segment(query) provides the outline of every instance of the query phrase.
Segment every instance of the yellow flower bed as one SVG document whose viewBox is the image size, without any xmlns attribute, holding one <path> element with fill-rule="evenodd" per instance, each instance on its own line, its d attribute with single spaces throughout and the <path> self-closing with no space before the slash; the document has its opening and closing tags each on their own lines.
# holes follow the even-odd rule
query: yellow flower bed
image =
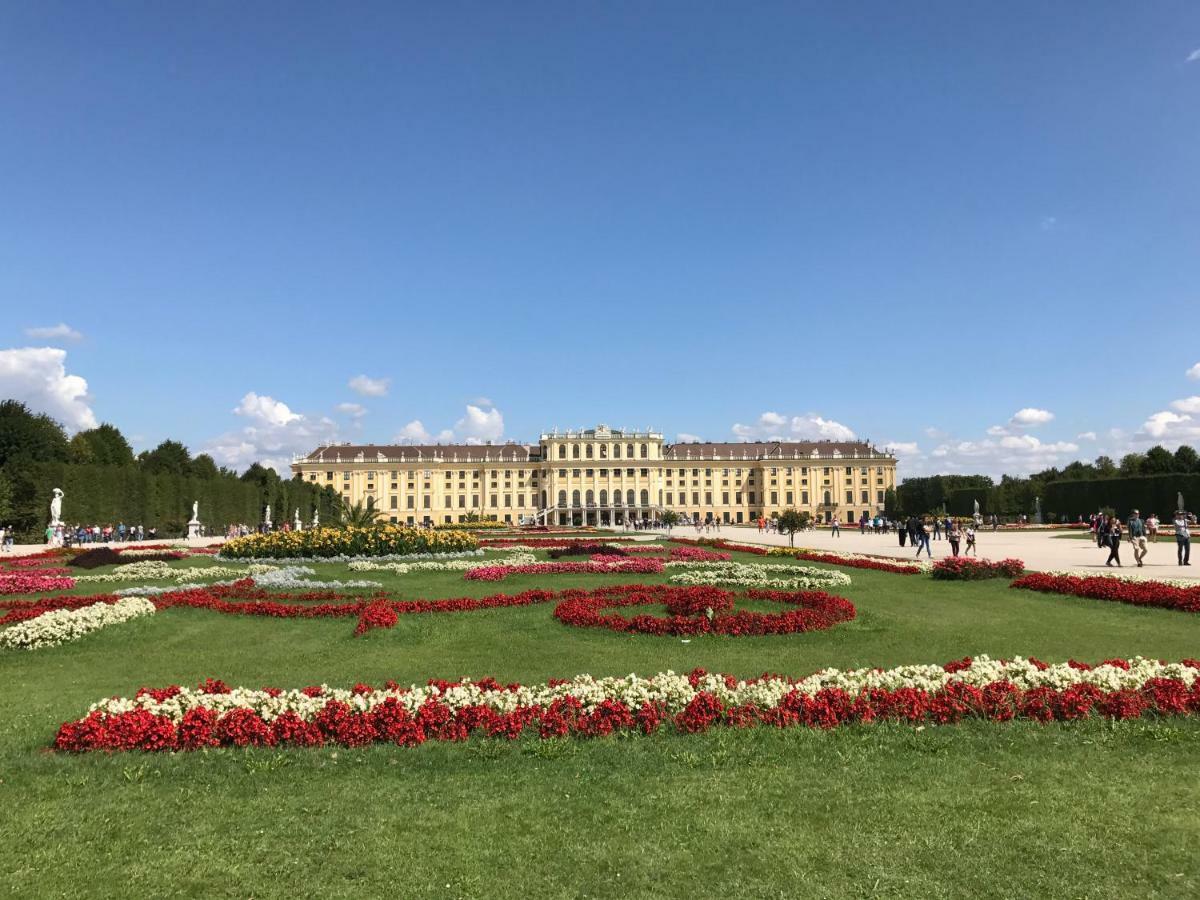
<svg viewBox="0 0 1200 900">
<path fill-rule="evenodd" d="M 251 535 L 226 542 L 221 549 L 221 555 L 230 558 L 278 558 L 356 556 L 381 556 L 393 554 L 448 553 L 478 549 L 476 537 L 461 530 L 436 531 L 391 525 L 366 527 L 330 527 L 298 531 Z"/>
</svg>

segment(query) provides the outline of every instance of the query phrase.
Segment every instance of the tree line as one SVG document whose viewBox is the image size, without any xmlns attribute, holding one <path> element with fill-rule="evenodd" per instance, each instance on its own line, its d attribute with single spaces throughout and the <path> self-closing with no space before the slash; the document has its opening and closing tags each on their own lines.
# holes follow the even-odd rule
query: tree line
<svg viewBox="0 0 1200 900">
<path fill-rule="evenodd" d="M 1061 468 L 1052 467 L 1025 477 L 1005 475 L 997 482 L 985 475 L 942 475 L 906 479 L 887 497 L 889 514 L 924 514 L 943 510 L 954 515 L 971 515 L 978 500 L 982 514 L 1012 517 L 1023 514 L 1033 517 L 1039 497 L 1047 521 L 1069 520 L 1103 509 L 1113 509 L 1124 515 L 1130 507 L 1153 507 L 1161 516 L 1173 512 L 1176 493 L 1196 494 L 1200 479 L 1200 454 L 1192 447 L 1181 445 L 1174 453 L 1159 445 L 1141 453 L 1128 453 L 1117 462 L 1107 456 L 1098 456 L 1093 462 L 1075 461 Z"/>
<path fill-rule="evenodd" d="M 24 403 L 9 399 L 0 403 L 0 524 L 13 526 L 21 540 L 39 541 L 48 521 L 48 505 L 55 486 L 65 491 L 63 520 L 72 525 L 136 524 L 156 528 L 162 537 L 183 535 L 194 501 L 200 501 L 200 520 L 211 533 L 222 533 L 232 523 L 258 524 L 268 503 L 276 524 L 291 520 L 297 507 L 305 524 L 311 521 L 315 509 L 326 524 L 340 519 L 341 500 L 334 490 L 306 483 L 298 476 L 283 480 L 274 470 L 255 463 L 242 474 L 218 465 L 208 454 L 191 455 L 183 443 L 167 439 L 154 448 L 135 455 L 130 444 L 117 427 L 106 423 L 68 437 L 64 427 L 49 415 L 32 412 Z"/>
</svg>

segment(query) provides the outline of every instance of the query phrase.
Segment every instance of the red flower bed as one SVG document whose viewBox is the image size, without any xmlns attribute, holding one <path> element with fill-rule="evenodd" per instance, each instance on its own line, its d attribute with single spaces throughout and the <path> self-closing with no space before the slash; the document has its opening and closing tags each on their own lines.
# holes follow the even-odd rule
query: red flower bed
<svg viewBox="0 0 1200 900">
<path fill-rule="evenodd" d="M 525 538 L 498 538 L 482 539 L 478 541 L 480 547 L 501 547 L 515 545 L 546 549 L 557 548 L 570 548 L 582 542 L 578 540 L 570 540 L 547 538 Z M 605 543 L 629 541 L 629 538 L 616 536 L 604 539 Z"/>
<path fill-rule="evenodd" d="M 661 560 L 653 559 L 632 559 L 611 557 L 607 559 L 591 560 L 584 562 L 550 562 L 511 566 L 501 565 L 481 566 L 467 570 L 464 574 L 464 579 L 482 581 L 500 581 L 513 574 L 535 574 L 539 575 L 560 574 L 655 574 L 663 572 L 663 564 Z"/>
<path fill-rule="evenodd" d="M 832 564 L 839 566 L 909 575 L 919 574 L 922 570 L 918 567 L 899 561 L 890 561 L 886 558 L 848 558 L 835 553 L 826 553 L 801 549 L 791 550 L 790 555 L 797 559 L 802 560 Z"/>
<path fill-rule="evenodd" d="M 73 578 L 56 575 L 49 575 L 38 572 L 20 572 L 0 573 L 0 595 L 22 595 L 70 589 L 76 585 Z"/>
<path fill-rule="evenodd" d="M 1093 577 L 1030 573 L 1012 583 L 1011 587 L 1028 590 L 1124 603 L 1140 606 L 1158 607 L 1194 613 L 1200 612 L 1200 583 L 1193 587 L 1181 587 L 1161 582 L 1124 580 L 1099 576 Z"/>
<path fill-rule="evenodd" d="M 931 569 L 931 576 L 937 580 L 978 580 L 1001 577 L 1014 578 L 1019 576 L 1026 570 L 1023 561 L 1013 558 L 1004 559 L 997 562 L 967 557 L 947 557 L 934 563 Z"/>
<path fill-rule="evenodd" d="M 796 633 L 826 629 L 855 617 L 856 609 L 850 600 L 815 591 L 796 592 L 751 590 L 741 596 L 746 599 L 766 600 L 796 607 L 779 613 L 733 612 L 734 592 L 708 586 L 693 587 L 626 585 L 598 589 L 591 592 L 563 592 L 564 599 L 555 609 L 554 615 L 565 624 L 580 627 L 600 627 L 620 632 L 660 635 L 688 635 L 712 633 L 734 636 Z M 631 617 L 604 613 L 605 608 L 665 604 L 671 613 L 668 617 L 641 615 Z"/>
<path fill-rule="evenodd" d="M 730 553 L 713 551 L 701 547 L 689 546 L 682 546 L 670 549 L 670 559 L 678 561 L 699 562 L 708 562 L 729 561 L 731 557 Z"/>
<path fill-rule="evenodd" d="M 1042 722 L 1200 715 L 1200 680 L 1154 677 L 1137 687 L 1109 691 L 1084 682 L 1059 690 L 1044 686 L 1022 688 L 1007 679 L 979 685 L 952 679 L 936 690 L 905 687 L 851 691 L 829 686 L 810 693 L 791 687 L 772 705 L 724 700 L 718 683 L 736 688 L 737 679 L 696 670 L 686 677 L 691 689 L 670 709 L 662 699 L 634 703 L 610 696 L 588 705 L 572 693 L 540 692 L 540 701 L 516 707 L 489 705 L 481 698 L 517 692 L 522 686 L 485 679 L 472 684 L 471 700 L 451 700 L 445 694 L 462 683 L 430 680 L 428 692 L 405 705 L 412 692 L 390 681 L 380 694 L 364 683 L 348 692 L 332 694 L 318 686 L 288 693 L 285 704 L 303 698 L 306 709 L 266 715 L 253 704 L 204 704 L 205 695 L 217 697 L 231 693 L 226 683 L 209 678 L 184 704 L 182 713 L 169 714 L 156 704 L 179 701 L 180 687 L 138 689 L 134 709 L 115 714 L 98 708 L 79 720 L 60 725 L 53 746 L 61 752 L 118 751 L 170 752 L 222 747 L 270 746 L 289 747 L 337 746 L 354 748 L 381 742 L 410 747 L 429 741 L 465 741 L 473 737 L 520 738 L 602 737 L 618 733 L 702 733 L 714 728 L 801 727 L 824 729 L 881 722 L 946 726 L 972 719 L 1000 723 L 1021 719 Z M 546 685 L 529 685 L 535 693 L 569 683 L 554 679 Z M 792 679 L 766 676 L 746 683 L 773 680 L 795 685 Z M 284 692 L 268 687 L 261 693 L 278 699 Z"/>
<path fill-rule="evenodd" d="M 548 550 L 548 556 L 552 559 L 558 559 L 565 556 L 592 556 L 596 555 L 617 556 L 626 556 L 626 550 L 620 547 L 591 542 L 575 542 L 572 546 Z"/>
<path fill-rule="evenodd" d="M 673 542 L 686 545 L 709 547 L 724 551 L 744 553 L 766 556 L 769 548 L 749 545 L 733 544 L 722 539 L 691 539 L 674 537 L 669 539 Z"/>
<path fill-rule="evenodd" d="M 0 601 L 0 609 L 8 610 L 0 619 L 0 627 L 32 619 L 46 612 L 62 609 L 74 610 L 101 602 L 113 604 L 119 601 L 122 597 L 111 595 L 96 595 L 94 596 L 63 596 L 23 600 Z"/>
</svg>

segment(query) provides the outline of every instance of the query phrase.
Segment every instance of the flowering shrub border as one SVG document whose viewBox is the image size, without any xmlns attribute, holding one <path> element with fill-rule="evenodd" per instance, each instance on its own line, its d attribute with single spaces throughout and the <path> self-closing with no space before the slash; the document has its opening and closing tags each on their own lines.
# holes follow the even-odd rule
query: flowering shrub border
<svg viewBox="0 0 1200 900">
<path fill-rule="evenodd" d="M 228 541 L 222 546 L 221 555 L 227 558 L 283 558 L 302 557 L 325 558 L 341 556 L 376 556 L 430 552 L 456 552 L 476 549 L 480 544 L 475 536 L 462 531 L 437 531 L 392 525 L 380 525 L 368 527 L 319 528 L 300 531 L 284 531 L 250 535 Z"/>
<path fill-rule="evenodd" d="M 56 646 L 82 637 L 107 626 L 154 613 L 156 609 L 151 602 L 138 598 L 129 598 L 108 602 L 103 600 L 85 605 L 76 609 L 56 609 L 43 612 L 0 631 L 0 647 L 31 650 Z"/>
<path fill-rule="evenodd" d="M 563 591 L 563 600 L 555 607 L 554 616 L 565 624 L 577 627 L 599 627 L 619 632 L 659 635 L 690 635 L 712 633 L 731 636 L 787 634 L 827 629 L 838 623 L 855 618 L 856 609 L 849 600 L 816 591 L 789 592 L 766 590 L 750 590 L 741 595 L 744 599 L 768 600 L 796 608 L 777 613 L 763 613 L 733 610 L 734 592 L 710 586 L 624 585 L 577 592 Z M 665 604 L 671 616 L 638 615 L 629 617 L 603 611 L 608 608 Z"/>
<path fill-rule="evenodd" d="M 947 557 L 934 562 L 929 573 L 936 580 L 980 580 L 992 578 L 1016 578 L 1025 572 L 1025 564 L 1021 559 L 1008 558 L 997 561 L 967 557 Z"/>
<path fill-rule="evenodd" d="M 57 751 L 182 751 L 218 747 L 272 746 L 302 747 L 326 745 L 358 747 L 380 742 L 413 747 L 427 741 L 465 741 L 473 737 L 520 738 L 600 737 L 625 732 L 701 733 L 713 728 L 786 727 L 828 728 L 880 722 L 946 726 L 970 719 L 1004 722 L 1021 719 L 1044 722 L 1100 717 L 1122 719 L 1200 714 L 1200 661 L 1109 660 L 1094 667 L 1073 661 L 1053 666 L 1031 659 L 998 661 L 979 656 L 940 666 L 907 666 L 891 669 L 823 670 L 800 680 L 774 675 L 745 680 L 697 669 L 686 675 L 665 672 L 648 677 L 598 678 L 588 675 L 534 685 L 502 684 L 494 679 L 453 682 L 435 680 L 405 688 L 391 681 L 380 689 L 361 683 L 348 690 L 321 685 L 289 690 L 234 688 L 212 678 L 195 688 L 140 688 L 132 698 L 106 698 L 92 705 L 85 717 L 61 725 L 52 744 Z"/>
<path fill-rule="evenodd" d="M 1113 578 L 1102 575 L 1083 576 L 1033 572 L 1013 582 L 1012 588 L 1124 603 L 1139 606 L 1157 607 L 1192 613 L 1200 612 L 1200 582 L 1186 587 L 1164 582 Z"/>
</svg>

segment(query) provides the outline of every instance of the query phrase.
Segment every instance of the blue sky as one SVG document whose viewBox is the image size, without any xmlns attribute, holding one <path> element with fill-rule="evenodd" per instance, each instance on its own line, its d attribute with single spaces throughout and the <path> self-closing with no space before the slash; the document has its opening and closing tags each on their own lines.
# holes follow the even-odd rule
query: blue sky
<svg viewBox="0 0 1200 900">
<path fill-rule="evenodd" d="M 905 475 L 939 471 L 1015 472 L 1200 436 L 1200 7 L 1193 3 L 1061 5 L 731 4 L 43 4 L 0 9 L 0 375 L 0 389 L 77 426 L 112 420 L 143 448 L 171 436 L 239 468 L 260 457 L 278 464 L 323 440 L 534 439 L 542 429 L 607 423 L 717 440 L 759 436 L 860 436 L 899 447 Z"/>
</svg>

